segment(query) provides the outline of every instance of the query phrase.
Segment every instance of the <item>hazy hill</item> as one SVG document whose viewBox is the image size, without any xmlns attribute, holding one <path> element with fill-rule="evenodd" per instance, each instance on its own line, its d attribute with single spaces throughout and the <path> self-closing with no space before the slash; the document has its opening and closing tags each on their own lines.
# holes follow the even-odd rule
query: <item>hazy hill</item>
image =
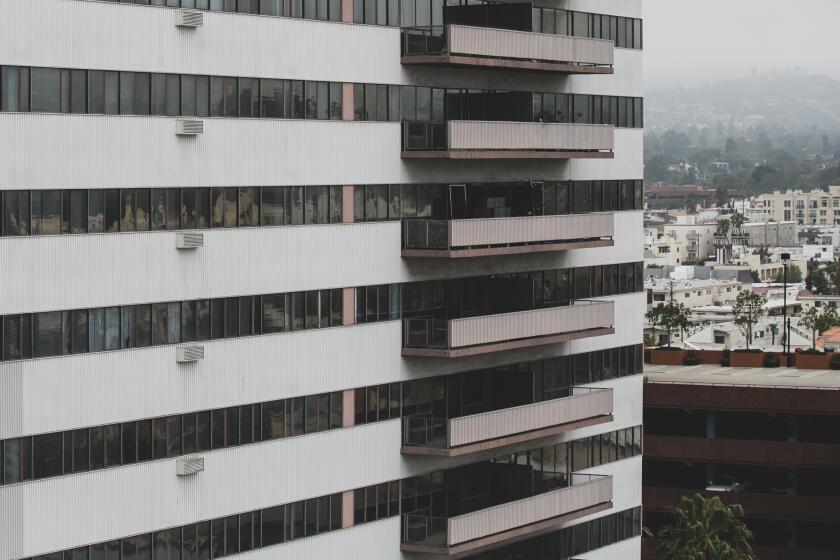
<svg viewBox="0 0 840 560">
<path fill-rule="evenodd" d="M 653 90 L 646 92 L 646 127 L 651 130 L 661 128 L 680 128 L 688 125 L 705 126 L 732 126 L 735 130 L 763 124 L 768 127 L 780 127 L 792 132 L 815 128 L 826 131 L 840 131 L 840 82 L 824 76 L 807 75 L 796 70 L 770 73 L 752 78 L 736 79 L 694 87 L 665 90 Z"/>
</svg>

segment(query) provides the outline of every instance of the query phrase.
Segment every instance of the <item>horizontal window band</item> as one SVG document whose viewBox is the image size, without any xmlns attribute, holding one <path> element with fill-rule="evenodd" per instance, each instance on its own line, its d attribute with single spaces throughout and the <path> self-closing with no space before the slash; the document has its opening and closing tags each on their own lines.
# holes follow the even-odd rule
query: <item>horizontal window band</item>
<svg viewBox="0 0 840 560">
<path fill-rule="evenodd" d="M 643 128 L 643 98 L 548 92 L 533 92 L 430 87 L 419 85 L 390 85 L 265 78 L 18 66 L 0 65 L 0 112 L 27 113 L 57 113 L 186 117 L 210 117 L 411 122 L 440 123 L 451 120 L 548 122 L 590 124 L 608 124 L 623 128 Z"/>
<path fill-rule="evenodd" d="M 181 230 L 328 224 L 424 218 L 435 219 L 454 219 L 577 214 L 593 212 L 643 210 L 643 180 L 546 181 L 456 184 L 391 184 L 343 186 L 211 187 L 102 189 L 0 190 L 0 237 Z M 470 208 L 453 207 L 453 195 L 469 200 Z M 344 201 L 345 195 L 353 195 L 350 201 Z"/>
<path fill-rule="evenodd" d="M 524 311 L 568 305 L 577 300 L 643 291 L 643 262 L 631 262 L 607 265 L 489 276 L 295 292 L 167 302 L 8 315 L 0 317 L 0 361 L 6 361 L 199 342 L 394 320 L 405 318 L 453 319 L 459 316 L 490 315 L 515 311 Z M 479 287 L 486 289 L 502 279 L 529 280 L 543 287 L 532 295 L 529 301 L 509 302 L 514 307 L 473 309 L 464 308 L 461 292 Z M 447 305 L 447 290 L 451 290 L 452 306 Z M 345 303 L 346 294 L 355 301 Z"/>
</svg>

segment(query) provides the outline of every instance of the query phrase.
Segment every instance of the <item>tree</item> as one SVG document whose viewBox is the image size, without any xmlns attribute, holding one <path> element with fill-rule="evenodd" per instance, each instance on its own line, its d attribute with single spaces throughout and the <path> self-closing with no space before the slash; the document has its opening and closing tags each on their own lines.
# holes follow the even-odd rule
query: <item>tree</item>
<svg viewBox="0 0 840 560">
<path fill-rule="evenodd" d="M 750 175 L 751 182 L 756 185 L 761 185 L 766 178 L 776 173 L 776 170 L 769 166 L 765 165 L 758 165 L 753 170 Z"/>
<path fill-rule="evenodd" d="M 827 269 L 827 272 L 831 282 L 833 294 L 840 294 L 840 256 L 835 258 L 835 259 Z"/>
<path fill-rule="evenodd" d="M 816 349 L 816 336 L 828 330 L 838 322 L 838 316 L 834 308 L 830 307 L 825 307 L 821 314 L 817 308 L 812 306 L 800 315 L 799 324 L 810 331 L 812 335 L 812 349 Z"/>
<path fill-rule="evenodd" d="M 789 265 L 788 268 L 787 278 L 787 282 L 794 283 L 798 283 L 802 282 L 803 277 L 801 269 L 795 265 Z M 775 282 L 778 283 L 783 283 L 785 280 L 784 275 L 784 271 L 781 271 L 777 276 Z"/>
<path fill-rule="evenodd" d="M 666 304 L 662 304 L 651 309 L 646 315 L 646 317 L 654 329 L 659 328 L 667 332 L 667 347 L 671 348 L 671 343 L 672 333 L 679 331 L 681 332 L 690 327 L 690 316 L 689 311 L 683 304 L 671 301 Z"/>
<path fill-rule="evenodd" d="M 733 138 L 729 137 L 726 141 L 725 146 L 725 154 L 728 156 L 734 155 L 738 148 L 736 143 Z"/>
<path fill-rule="evenodd" d="M 750 543 L 753 536 L 742 520 L 744 512 L 740 505 L 724 505 L 718 496 L 707 498 L 697 493 L 694 497 L 682 496 L 678 506 L 667 510 L 672 520 L 660 529 L 658 551 L 664 560 L 751 560 L 755 559 Z"/>
<path fill-rule="evenodd" d="M 725 218 L 722 218 L 717 221 L 717 229 L 716 233 L 724 238 L 728 238 L 728 233 L 730 228 L 730 224 L 729 220 Z"/>
<path fill-rule="evenodd" d="M 669 129 L 662 136 L 663 151 L 667 159 L 672 159 L 682 157 L 690 146 L 691 142 L 689 137 L 685 133 Z"/>
<path fill-rule="evenodd" d="M 741 233 L 740 229 L 745 222 L 745 219 L 743 215 L 735 211 L 730 218 L 730 222 L 733 233 Z"/>
<path fill-rule="evenodd" d="M 716 203 L 718 207 L 722 207 L 726 202 L 728 198 L 728 188 L 721 186 L 716 186 L 715 193 Z"/>
<path fill-rule="evenodd" d="M 765 313 L 764 305 L 767 303 L 767 298 L 763 295 L 758 294 L 750 291 L 742 291 L 737 295 L 735 306 L 733 307 L 734 323 L 745 337 L 747 350 L 749 350 L 752 342 L 753 327 Z"/>
<path fill-rule="evenodd" d="M 665 181 L 667 170 L 667 162 L 663 154 L 655 154 L 648 159 L 645 163 L 644 170 L 645 179 L 654 182 Z"/>
<path fill-rule="evenodd" d="M 821 295 L 828 292 L 828 280 L 824 272 L 818 268 L 808 275 L 808 279 L 811 285 L 811 288 L 816 294 Z"/>
</svg>

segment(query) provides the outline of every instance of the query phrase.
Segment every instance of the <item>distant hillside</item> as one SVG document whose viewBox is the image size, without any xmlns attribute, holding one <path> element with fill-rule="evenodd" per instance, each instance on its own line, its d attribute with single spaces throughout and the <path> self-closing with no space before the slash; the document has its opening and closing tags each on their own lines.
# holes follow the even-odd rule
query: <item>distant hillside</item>
<svg viewBox="0 0 840 560">
<path fill-rule="evenodd" d="M 840 82 L 824 76 L 807 75 L 797 71 L 773 72 L 759 77 L 730 80 L 695 87 L 668 90 L 650 91 L 646 93 L 646 127 L 650 129 L 667 128 L 680 128 L 687 125 L 716 126 L 718 122 L 724 126 L 733 125 L 736 129 L 763 124 L 769 127 L 780 127 L 792 132 L 815 128 L 826 131 L 840 131 Z"/>
</svg>

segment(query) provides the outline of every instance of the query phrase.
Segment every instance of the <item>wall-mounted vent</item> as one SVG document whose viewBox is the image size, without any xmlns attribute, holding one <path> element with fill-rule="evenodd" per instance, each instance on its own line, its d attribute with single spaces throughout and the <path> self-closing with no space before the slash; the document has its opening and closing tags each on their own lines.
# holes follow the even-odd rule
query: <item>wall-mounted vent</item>
<svg viewBox="0 0 840 560">
<path fill-rule="evenodd" d="M 183 233 L 177 233 L 176 242 L 176 249 L 196 249 L 204 246 L 204 234 L 199 232 L 185 232 Z"/>
<path fill-rule="evenodd" d="M 191 363 L 204 359 L 204 345 L 190 345 L 177 348 L 177 363 Z"/>
<path fill-rule="evenodd" d="M 176 471 L 178 476 L 189 476 L 194 475 L 204 470 L 204 457 L 192 457 L 190 458 L 177 459 L 176 464 Z"/>
<path fill-rule="evenodd" d="M 195 29 L 203 26 L 203 13 L 199 11 L 194 11 L 186 10 L 179 13 L 179 20 L 176 26 L 183 28 Z"/>
<path fill-rule="evenodd" d="M 203 134 L 203 121 L 196 119 L 176 119 L 176 134 L 182 136 L 191 136 L 201 134 Z"/>
</svg>

